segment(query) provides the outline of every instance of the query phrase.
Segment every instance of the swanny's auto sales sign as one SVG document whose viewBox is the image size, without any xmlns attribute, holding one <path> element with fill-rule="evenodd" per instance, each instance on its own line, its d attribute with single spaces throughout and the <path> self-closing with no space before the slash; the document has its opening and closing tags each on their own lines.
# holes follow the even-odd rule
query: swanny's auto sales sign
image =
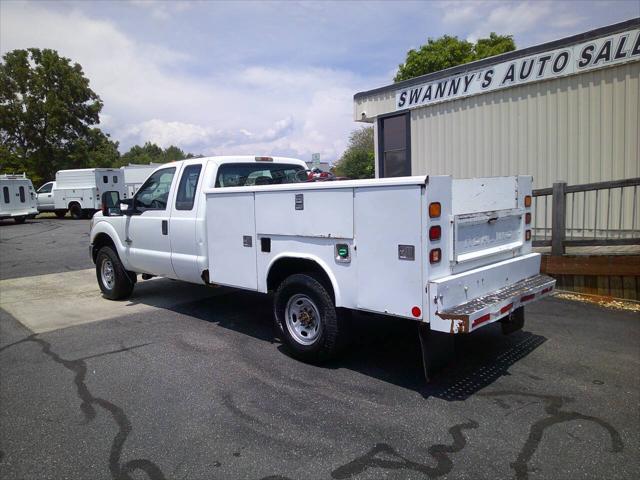
<svg viewBox="0 0 640 480">
<path fill-rule="evenodd" d="M 637 28 L 609 36 L 511 61 L 489 66 L 483 69 L 468 72 L 427 83 L 409 87 L 396 91 L 396 110 L 418 107 L 538 81 L 575 74 L 625 62 L 640 60 L 640 29 Z"/>
</svg>

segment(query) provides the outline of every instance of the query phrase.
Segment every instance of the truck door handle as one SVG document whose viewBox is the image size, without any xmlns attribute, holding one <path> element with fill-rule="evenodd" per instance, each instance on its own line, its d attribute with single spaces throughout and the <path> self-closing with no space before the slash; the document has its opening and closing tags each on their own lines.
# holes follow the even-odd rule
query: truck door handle
<svg viewBox="0 0 640 480">
<path fill-rule="evenodd" d="M 489 218 L 488 222 L 489 224 L 493 224 L 497 222 L 498 218 L 499 217 L 491 217 L 493 218 Z"/>
<path fill-rule="evenodd" d="M 162 233 L 163 235 L 167 235 L 168 233 L 168 221 L 166 220 L 162 220 Z"/>
</svg>

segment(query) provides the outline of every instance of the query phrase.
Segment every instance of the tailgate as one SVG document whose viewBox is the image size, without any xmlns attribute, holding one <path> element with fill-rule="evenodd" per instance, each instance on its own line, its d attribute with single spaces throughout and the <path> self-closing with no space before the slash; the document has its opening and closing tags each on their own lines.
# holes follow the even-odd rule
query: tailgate
<svg viewBox="0 0 640 480">
<path fill-rule="evenodd" d="M 455 264 L 471 263 L 475 266 L 495 261 L 495 256 L 521 248 L 524 243 L 523 223 L 524 209 L 519 208 L 454 215 L 454 246 L 453 257 Z"/>
</svg>

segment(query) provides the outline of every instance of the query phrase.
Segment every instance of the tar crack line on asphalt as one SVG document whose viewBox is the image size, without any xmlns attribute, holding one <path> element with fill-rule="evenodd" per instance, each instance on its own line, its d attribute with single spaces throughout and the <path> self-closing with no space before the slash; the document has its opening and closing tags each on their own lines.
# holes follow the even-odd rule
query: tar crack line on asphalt
<svg viewBox="0 0 640 480">
<path fill-rule="evenodd" d="M 611 437 L 613 453 L 622 451 L 624 446 L 621 437 L 615 428 L 602 419 L 573 411 L 566 411 L 560 410 L 565 401 L 572 401 L 572 399 L 565 397 L 514 391 L 479 392 L 480 396 L 492 397 L 509 396 L 521 396 L 544 400 L 544 410 L 549 416 L 535 422 L 531 426 L 528 438 L 518 455 L 516 461 L 510 464 L 511 468 L 515 471 L 515 479 L 520 480 L 526 480 L 530 471 L 528 464 L 538 448 L 544 434 L 544 430 L 556 424 L 577 420 L 589 421 L 599 425 L 607 431 Z"/>
<path fill-rule="evenodd" d="M 436 466 L 431 466 L 410 460 L 402 456 L 392 447 L 385 443 L 378 443 L 366 454 L 346 464 L 335 469 L 331 474 L 332 478 L 339 480 L 350 478 L 363 472 L 369 468 L 380 468 L 394 470 L 407 469 L 426 474 L 430 478 L 435 478 L 449 473 L 453 468 L 453 463 L 447 454 L 460 452 L 465 446 L 467 442 L 462 432 L 463 430 L 474 429 L 478 428 L 478 423 L 473 420 L 450 427 L 449 432 L 453 439 L 452 445 L 437 444 L 430 446 L 427 451 L 436 461 Z M 396 459 L 375 458 L 381 454 L 395 458 Z"/>
<path fill-rule="evenodd" d="M 87 368 L 84 360 L 98 356 L 125 351 L 141 347 L 148 344 L 134 346 L 74 360 L 67 360 L 62 358 L 51 349 L 50 343 L 38 338 L 36 334 L 0 348 L 0 352 L 10 347 L 27 342 L 33 342 L 39 344 L 43 353 L 50 357 L 53 361 L 63 366 L 75 374 L 74 381 L 77 390 L 77 394 L 81 401 L 80 408 L 84 415 L 87 423 L 96 417 L 95 404 L 109 412 L 120 429 L 112 441 L 109 459 L 109 469 L 114 480 L 133 480 L 130 474 L 137 470 L 143 470 L 148 476 L 150 480 L 165 480 L 165 476 L 156 464 L 146 459 L 134 459 L 122 465 L 121 460 L 122 451 L 126 440 L 132 429 L 131 423 L 122 408 L 102 398 L 93 396 L 85 383 Z"/>
</svg>

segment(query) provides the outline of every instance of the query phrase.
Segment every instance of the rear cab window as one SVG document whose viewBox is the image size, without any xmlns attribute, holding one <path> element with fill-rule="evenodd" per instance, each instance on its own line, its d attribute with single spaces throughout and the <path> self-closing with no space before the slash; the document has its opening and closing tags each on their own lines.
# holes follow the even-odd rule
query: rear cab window
<svg viewBox="0 0 640 480">
<path fill-rule="evenodd" d="M 220 165 L 218 169 L 215 186 L 217 188 L 262 185 L 268 185 L 298 183 L 306 181 L 307 177 L 305 168 L 299 165 L 280 163 L 274 163 L 268 164 L 255 162 L 257 163 L 229 163 Z"/>
</svg>

